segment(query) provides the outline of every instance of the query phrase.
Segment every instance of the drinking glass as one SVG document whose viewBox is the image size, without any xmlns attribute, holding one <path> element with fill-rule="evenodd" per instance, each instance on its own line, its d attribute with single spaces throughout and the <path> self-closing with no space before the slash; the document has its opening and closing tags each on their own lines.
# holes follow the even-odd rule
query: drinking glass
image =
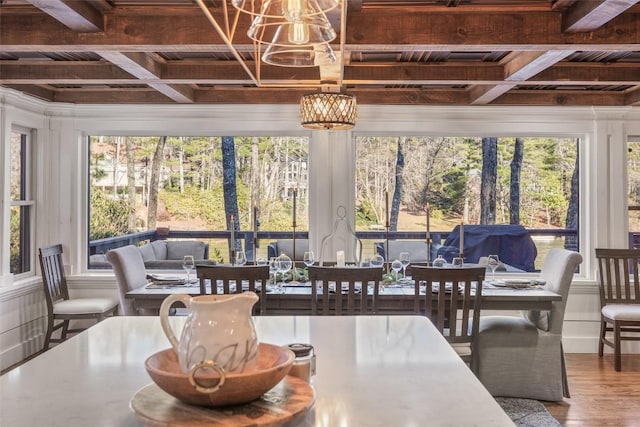
<svg viewBox="0 0 640 427">
<path fill-rule="evenodd" d="M 247 261 L 246 256 L 244 251 L 238 251 L 236 254 L 235 263 L 238 265 L 243 266 L 245 265 Z"/>
<path fill-rule="evenodd" d="M 283 253 L 278 257 L 279 265 L 279 271 L 281 272 L 282 276 L 282 285 L 280 286 L 284 285 L 286 273 L 291 270 L 292 266 L 292 261 L 290 257 Z"/>
<path fill-rule="evenodd" d="M 371 267 L 382 267 L 384 264 L 384 259 L 381 254 L 376 254 L 371 258 L 370 263 Z"/>
<path fill-rule="evenodd" d="M 313 251 L 306 251 L 303 256 L 303 260 L 304 264 L 308 267 L 313 265 L 315 261 L 315 256 Z"/>
<path fill-rule="evenodd" d="M 498 255 L 494 254 L 488 256 L 488 266 L 490 269 L 492 273 L 492 275 L 491 279 L 495 281 L 495 272 L 499 265 L 499 259 Z"/>
<path fill-rule="evenodd" d="M 190 284 L 190 273 L 195 267 L 194 257 L 191 255 L 185 255 L 183 258 L 183 268 L 186 272 L 187 274 L 186 285 Z"/>
<path fill-rule="evenodd" d="M 401 252 L 399 255 L 399 259 L 402 265 L 403 275 L 402 282 L 406 282 L 408 281 L 406 275 L 406 268 L 410 263 L 410 256 L 409 252 Z"/>
<path fill-rule="evenodd" d="M 277 273 L 279 272 L 280 268 L 280 263 L 277 257 L 271 257 L 269 261 L 269 270 L 270 276 L 273 276 L 273 283 L 274 287 L 277 287 Z"/>
<path fill-rule="evenodd" d="M 397 259 L 391 263 L 391 269 L 395 272 L 396 282 L 398 282 L 397 278 L 400 270 L 403 268 L 403 265 L 401 261 Z"/>
<path fill-rule="evenodd" d="M 433 267 L 440 268 L 444 267 L 446 263 L 445 259 L 441 256 L 443 255 L 438 255 L 438 256 L 433 262 Z"/>
<path fill-rule="evenodd" d="M 459 268 L 463 266 L 463 258 L 459 257 L 454 257 L 452 260 L 452 265 L 453 267 L 457 267 Z"/>
<path fill-rule="evenodd" d="M 261 266 L 267 265 L 267 260 L 264 258 L 260 256 L 257 256 L 255 261 L 256 265 Z"/>
</svg>

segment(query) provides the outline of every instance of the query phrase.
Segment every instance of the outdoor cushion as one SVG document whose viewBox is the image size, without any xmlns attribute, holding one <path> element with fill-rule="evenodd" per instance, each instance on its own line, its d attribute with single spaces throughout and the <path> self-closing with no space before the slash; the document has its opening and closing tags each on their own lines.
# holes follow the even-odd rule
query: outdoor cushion
<svg viewBox="0 0 640 427">
<path fill-rule="evenodd" d="M 143 245 L 138 247 L 138 248 L 142 256 L 144 262 L 156 260 L 156 257 L 155 252 L 152 245 L 150 244 L 147 244 Z"/>
<path fill-rule="evenodd" d="M 155 240 L 157 241 L 152 241 L 150 244 L 155 254 L 155 259 L 160 260 L 168 259 L 167 258 L 167 242 L 163 240 Z"/>
<path fill-rule="evenodd" d="M 204 259 L 205 249 L 205 243 L 200 241 L 167 241 L 167 254 L 166 259 L 171 260 L 182 260 L 184 256 L 189 255 L 193 256 L 195 260 Z"/>
</svg>

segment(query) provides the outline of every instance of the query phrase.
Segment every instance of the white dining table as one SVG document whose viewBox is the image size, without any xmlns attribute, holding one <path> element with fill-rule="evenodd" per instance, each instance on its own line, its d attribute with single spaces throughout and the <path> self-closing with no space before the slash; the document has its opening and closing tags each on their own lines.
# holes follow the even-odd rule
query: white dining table
<svg viewBox="0 0 640 427">
<path fill-rule="evenodd" d="M 424 316 L 263 316 L 254 318 L 260 341 L 281 345 L 297 342 L 313 344 L 317 357 L 317 372 L 311 382 L 316 394 L 315 404 L 304 417 L 295 421 L 296 426 L 386 427 L 447 426 L 513 426 L 512 421 L 429 321 Z M 108 319 L 71 338 L 0 377 L 0 425 L 10 427 L 58 426 L 62 427 L 141 426 L 129 404 L 136 392 L 152 382 L 144 367 L 145 359 L 170 345 L 161 328 L 158 316 L 120 317 Z M 176 330 L 181 330 L 185 317 L 174 316 L 169 319 Z"/>
</svg>

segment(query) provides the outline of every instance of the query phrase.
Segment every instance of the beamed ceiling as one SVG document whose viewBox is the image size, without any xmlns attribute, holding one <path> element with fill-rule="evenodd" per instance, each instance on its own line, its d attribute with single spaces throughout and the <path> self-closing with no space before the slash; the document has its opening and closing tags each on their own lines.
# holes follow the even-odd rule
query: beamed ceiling
<svg viewBox="0 0 640 427">
<path fill-rule="evenodd" d="M 342 59 L 337 71 L 339 89 L 357 96 L 358 104 L 453 105 L 587 105 L 610 106 L 640 105 L 640 0 L 409 0 L 405 1 L 349 0 L 346 6 L 346 30 L 334 41 Z M 0 0 L 0 84 L 49 101 L 84 104 L 105 103 L 298 103 L 302 94 L 326 89 L 326 74 L 337 75 L 324 67 L 290 68 L 255 64 L 256 46 L 245 34 L 251 19 L 245 14 L 239 14 L 232 47 L 251 71 L 259 68 L 261 80 L 257 84 L 211 24 L 205 10 L 219 22 L 235 22 L 235 8 L 225 6 L 221 0 L 123 0 Z M 327 16 L 340 34 L 341 13 L 334 11 Z"/>
</svg>

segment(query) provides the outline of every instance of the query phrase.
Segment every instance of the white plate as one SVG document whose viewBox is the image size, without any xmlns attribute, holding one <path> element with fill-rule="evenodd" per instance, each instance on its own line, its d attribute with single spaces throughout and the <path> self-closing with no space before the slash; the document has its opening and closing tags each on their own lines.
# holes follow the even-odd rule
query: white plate
<svg viewBox="0 0 640 427">
<path fill-rule="evenodd" d="M 492 285 L 498 287 L 523 288 L 535 286 L 540 286 L 545 284 L 545 281 L 541 280 L 533 279 L 506 279 L 502 280 L 499 280 L 491 282 Z"/>
</svg>

